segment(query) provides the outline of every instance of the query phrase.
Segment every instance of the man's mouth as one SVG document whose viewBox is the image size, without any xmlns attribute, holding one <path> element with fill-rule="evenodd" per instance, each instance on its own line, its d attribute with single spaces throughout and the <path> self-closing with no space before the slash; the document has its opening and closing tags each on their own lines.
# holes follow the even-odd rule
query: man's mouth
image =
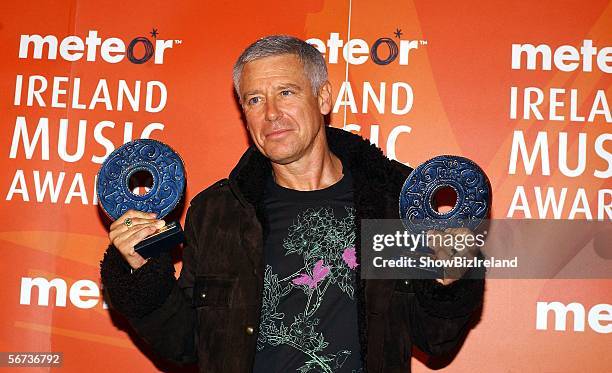
<svg viewBox="0 0 612 373">
<path fill-rule="evenodd" d="M 266 134 L 266 138 L 269 139 L 276 139 L 282 137 L 287 134 L 292 130 L 290 129 L 279 129 L 270 132 Z"/>
</svg>

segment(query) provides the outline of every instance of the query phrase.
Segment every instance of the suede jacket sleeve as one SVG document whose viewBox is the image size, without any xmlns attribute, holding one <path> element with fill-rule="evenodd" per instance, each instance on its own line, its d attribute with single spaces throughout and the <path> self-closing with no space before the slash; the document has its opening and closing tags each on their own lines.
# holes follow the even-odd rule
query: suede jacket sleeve
<svg viewBox="0 0 612 373">
<path fill-rule="evenodd" d="M 410 313 L 411 335 L 413 342 L 423 351 L 431 355 L 442 355 L 450 353 L 459 345 L 469 329 L 471 320 L 478 312 L 482 304 L 484 289 L 483 271 L 471 269 L 460 279 L 446 286 L 441 284 L 434 280 L 410 280 L 411 285 L 414 295 L 413 312 Z"/>
<path fill-rule="evenodd" d="M 197 361 L 197 314 L 192 301 L 194 281 L 193 268 L 193 252 L 196 244 L 191 221 L 191 214 L 188 210 L 185 225 L 186 243 L 183 252 L 183 265 L 180 278 L 176 280 L 171 255 L 166 253 L 157 258 L 153 258 L 132 273 L 131 268 L 113 245 L 109 246 L 101 263 L 101 278 L 110 307 L 126 317 L 135 331 L 162 358 L 180 365 Z"/>
</svg>

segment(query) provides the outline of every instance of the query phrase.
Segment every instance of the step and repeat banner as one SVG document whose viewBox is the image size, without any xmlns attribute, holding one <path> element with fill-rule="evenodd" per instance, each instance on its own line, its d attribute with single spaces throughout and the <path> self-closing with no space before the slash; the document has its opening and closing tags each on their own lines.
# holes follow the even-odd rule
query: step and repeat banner
<svg viewBox="0 0 612 373">
<path fill-rule="evenodd" d="M 307 40 L 326 57 L 334 90 L 334 104 L 329 125 L 360 134 L 379 146 L 388 156 L 413 167 L 438 154 L 455 154 L 473 159 L 488 173 L 493 189 L 492 218 L 527 219 L 612 220 L 612 137 L 609 99 L 612 67 L 612 2 L 593 0 L 510 2 L 498 0 L 452 1 L 375 1 L 357 0 L 177 2 L 64 0 L 60 1 L 4 1 L 0 7 L 0 118 L 2 127 L 0 145 L 0 281 L 0 351 L 62 352 L 64 370 L 141 371 L 164 369 L 131 334 L 124 321 L 110 313 L 100 293 L 99 262 L 107 245 L 107 221 L 96 200 L 96 172 L 112 150 L 134 138 L 153 138 L 171 145 L 184 159 L 187 176 L 186 200 L 230 172 L 249 142 L 233 91 L 231 72 L 234 61 L 248 44 L 268 34 L 291 34 Z M 563 279 L 550 275 L 550 279 L 488 280 L 482 316 L 450 365 L 421 355 L 412 364 L 416 373 L 444 367 L 448 372 L 611 372 L 612 281 L 608 279 Z M 598 254 L 601 261 L 612 260 L 609 241 L 599 243 L 586 236 L 581 250 L 565 253 L 558 270 L 588 262 L 585 258 Z M 551 252 L 562 244 L 560 237 L 550 237 Z"/>
</svg>

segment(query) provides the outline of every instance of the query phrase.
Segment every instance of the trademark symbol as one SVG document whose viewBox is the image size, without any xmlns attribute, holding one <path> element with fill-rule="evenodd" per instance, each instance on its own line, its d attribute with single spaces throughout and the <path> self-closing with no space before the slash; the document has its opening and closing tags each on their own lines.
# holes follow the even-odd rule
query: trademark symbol
<svg viewBox="0 0 612 373">
<path fill-rule="evenodd" d="M 419 40 L 419 45 L 420 45 L 424 46 L 428 44 L 428 41 L 426 40 Z"/>
<path fill-rule="evenodd" d="M 182 44 L 183 41 L 181 40 L 176 39 L 175 38 L 174 43 L 178 45 Z"/>
</svg>

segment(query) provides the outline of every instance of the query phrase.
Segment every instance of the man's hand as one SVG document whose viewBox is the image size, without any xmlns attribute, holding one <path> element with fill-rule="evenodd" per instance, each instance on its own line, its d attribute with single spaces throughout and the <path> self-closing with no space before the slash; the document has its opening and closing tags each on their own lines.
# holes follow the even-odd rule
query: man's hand
<svg viewBox="0 0 612 373">
<path fill-rule="evenodd" d="M 128 210 L 110 226 L 109 238 L 111 243 L 115 246 L 133 269 L 139 268 L 146 263 L 146 260 L 134 250 L 134 246 L 164 226 L 165 222 L 162 220 L 155 219 L 156 214 L 132 210 Z"/>
<path fill-rule="evenodd" d="M 458 256 L 472 259 L 478 255 L 480 248 L 474 241 L 475 233 L 468 228 L 448 228 L 443 231 L 435 230 L 427 231 L 428 239 L 428 245 L 435 253 L 435 259 L 449 260 Z M 468 268 L 464 267 L 444 267 L 444 279 L 437 279 L 435 280 L 444 285 L 449 285 L 463 276 Z M 465 238 L 469 236 L 473 238 L 470 240 Z"/>
</svg>

